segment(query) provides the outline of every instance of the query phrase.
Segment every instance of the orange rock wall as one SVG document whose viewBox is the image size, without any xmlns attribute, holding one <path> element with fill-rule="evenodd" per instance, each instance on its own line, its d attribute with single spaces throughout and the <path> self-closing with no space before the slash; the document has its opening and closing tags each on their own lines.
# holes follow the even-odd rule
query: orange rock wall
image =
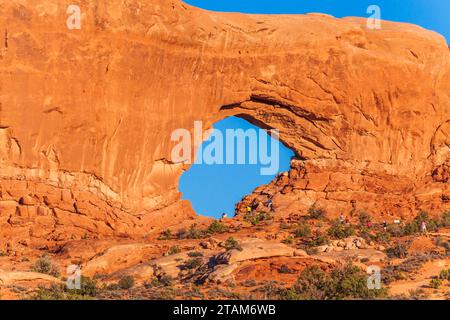
<svg viewBox="0 0 450 320">
<path fill-rule="evenodd" d="M 448 182 L 435 177 L 447 175 L 450 155 L 450 54 L 444 37 L 413 25 L 384 22 L 381 30 L 367 30 L 364 19 L 337 19 L 323 15 L 289 15 L 275 16 L 214 13 L 193 8 L 177 0 L 117 1 L 78 1 L 82 14 L 81 30 L 67 30 L 67 1 L 0 0 L 0 120 L 0 157 L 1 209 L 2 230 L 8 229 L 8 235 L 21 233 L 14 223 L 29 223 L 24 232 L 32 232 L 33 226 L 42 222 L 50 233 L 36 236 L 51 238 L 78 237 L 87 230 L 97 236 L 122 234 L 143 235 L 158 223 L 174 223 L 195 216 L 189 205 L 181 201 L 176 184 L 185 166 L 171 162 L 171 133 L 178 128 L 192 129 L 194 120 L 203 120 L 206 127 L 228 115 L 239 115 L 260 126 L 279 129 L 284 143 L 296 152 L 306 170 L 302 179 L 296 177 L 298 168 L 294 166 L 281 192 L 272 188 L 283 207 L 298 210 L 321 199 L 332 213 L 360 206 L 372 211 L 391 211 L 393 206 L 408 215 L 416 209 L 443 210 L 447 207 Z M 35 198 L 33 213 L 23 213 L 21 198 Z M 51 211 L 51 220 L 37 213 L 41 205 Z M 45 198 L 54 195 L 63 205 L 46 204 Z M 73 224 L 84 230 L 72 233 L 64 228 Z M 65 232 L 55 232 L 55 224 Z"/>
</svg>

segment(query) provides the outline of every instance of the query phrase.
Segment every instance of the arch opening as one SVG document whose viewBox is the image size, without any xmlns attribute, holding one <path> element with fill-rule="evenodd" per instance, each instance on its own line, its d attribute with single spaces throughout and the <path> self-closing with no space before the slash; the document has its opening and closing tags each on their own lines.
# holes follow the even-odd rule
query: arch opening
<svg viewBox="0 0 450 320">
<path fill-rule="evenodd" d="M 290 161 L 295 156 L 294 152 L 277 139 L 278 135 L 276 131 L 267 131 L 273 129 L 261 123 L 256 123 L 247 117 L 239 115 L 228 117 L 213 124 L 213 131 L 196 152 L 195 161 L 188 170 L 184 172 L 179 181 L 179 191 L 183 194 L 182 198 L 191 202 L 194 209 L 200 215 L 216 218 L 220 218 L 224 213 L 229 217 L 234 216 L 235 205 L 256 188 L 269 183 L 280 173 L 290 170 Z"/>
</svg>

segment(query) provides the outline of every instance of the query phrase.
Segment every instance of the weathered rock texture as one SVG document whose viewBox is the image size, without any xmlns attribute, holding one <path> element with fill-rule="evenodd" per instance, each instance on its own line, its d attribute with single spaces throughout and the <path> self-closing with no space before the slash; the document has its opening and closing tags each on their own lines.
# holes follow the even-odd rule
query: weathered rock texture
<svg viewBox="0 0 450 320">
<path fill-rule="evenodd" d="M 360 207 L 383 215 L 392 211 L 409 215 L 417 209 L 442 210 L 447 206 L 450 147 L 450 55 L 444 37 L 412 25 L 383 22 L 382 30 L 368 30 L 363 19 L 336 19 L 325 15 L 272 16 L 213 13 L 193 8 L 176 0 L 78 1 L 82 12 L 81 30 L 67 30 L 67 1 L 0 0 L 0 25 L 2 37 L 0 52 L 0 235 L 5 238 L 57 240 L 90 236 L 143 236 L 154 227 L 175 224 L 195 215 L 188 204 L 180 200 L 177 184 L 185 166 L 171 162 L 171 132 L 178 128 L 192 129 L 194 120 L 203 120 L 206 127 L 228 115 L 238 115 L 262 127 L 279 129 L 284 143 L 295 151 L 298 158 L 288 176 L 282 176 L 267 190 L 275 194 L 274 203 L 289 212 L 318 201 L 332 212 Z"/>
</svg>

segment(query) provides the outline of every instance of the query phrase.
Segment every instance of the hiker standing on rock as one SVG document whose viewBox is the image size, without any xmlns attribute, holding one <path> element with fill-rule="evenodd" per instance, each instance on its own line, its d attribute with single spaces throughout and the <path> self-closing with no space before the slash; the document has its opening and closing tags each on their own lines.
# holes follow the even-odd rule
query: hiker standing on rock
<svg viewBox="0 0 450 320">
<path fill-rule="evenodd" d="M 269 199 L 267 203 L 267 206 L 270 212 L 273 212 L 273 206 L 272 199 Z"/>
<path fill-rule="evenodd" d="M 383 227 L 384 232 L 387 232 L 387 222 L 384 220 L 382 225 Z"/>
<path fill-rule="evenodd" d="M 340 217 L 339 218 L 340 223 L 343 224 L 344 224 L 345 220 L 345 218 L 343 214 L 341 213 Z"/>
<path fill-rule="evenodd" d="M 427 232 L 427 225 L 425 221 L 422 221 L 421 224 L 421 232 L 424 234 L 428 233 Z"/>
</svg>

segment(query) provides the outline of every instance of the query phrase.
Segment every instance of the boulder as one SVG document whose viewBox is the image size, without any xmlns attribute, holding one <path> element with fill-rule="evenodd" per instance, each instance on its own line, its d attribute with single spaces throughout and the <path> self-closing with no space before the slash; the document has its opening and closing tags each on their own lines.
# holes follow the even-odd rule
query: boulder
<svg viewBox="0 0 450 320">
<path fill-rule="evenodd" d="M 297 257 L 304 257 L 308 256 L 308 254 L 305 250 L 299 249 L 295 249 L 294 252 L 294 256 Z"/>
<path fill-rule="evenodd" d="M 61 280 L 52 276 L 40 273 L 34 272 L 12 271 L 4 271 L 0 270 L 0 285 L 12 285 L 20 282 L 49 283 L 61 283 Z"/>
<path fill-rule="evenodd" d="M 234 263 L 225 265 L 224 264 L 218 265 L 214 268 L 214 270 L 208 277 L 209 280 L 214 281 L 220 283 L 228 280 L 232 278 L 232 273 L 238 268 L 238 264 L 237 263 Z"/>
<path fill-rule="evenodd" d="M 147 244 L 128 244 L 124 245 L 117 245 L 109 248 L 94 257 L 82 266 L 82 271 L 85 276 L 93 276 L 97 274 L 109 274 L 141 263 L 147 260 L 150 254 L 154 252 L 154 246 Z"/>
<path fill-rule="evenodd" d="M 220 254 L 215 257 L 215 259 L 218 263 L 231 264 L 238 262 L 263 258 L 279 257 L 283 256 L 288 257 L 292 257 L 294 254 L 294 249 L 284 244 L 280 243 L 259 240 L 257 241 L 245 242 L 241 244 L 242 250 L 234 249 Z"/>
</svg>

